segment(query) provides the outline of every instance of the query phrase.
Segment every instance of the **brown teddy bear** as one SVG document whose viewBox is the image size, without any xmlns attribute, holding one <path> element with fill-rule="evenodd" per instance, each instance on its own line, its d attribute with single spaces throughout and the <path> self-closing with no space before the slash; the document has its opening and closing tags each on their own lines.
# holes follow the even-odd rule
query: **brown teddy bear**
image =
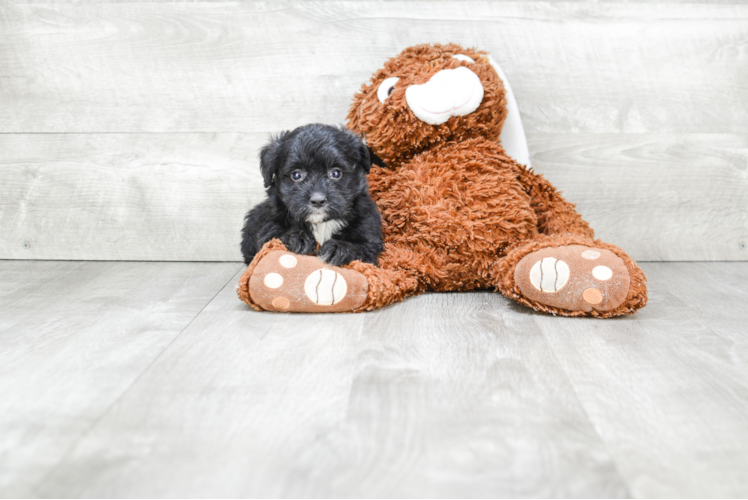
<svg viewBox="0 0 748 500">
<path fill-rule="evenodd" d="M 545 178 L 507 156 L 498 139 L 508 112 L 504 85 L 487 52 L 450 44 L 412 46 L 385 63 L 355 97 L 348 116 L 348 128 L 360 134 L 385 165 L 374 166 L 369 175 L 371 193 L 382 214 L 385 246 L 377 267 L 357 261 L 341 268 L 329 266 L 315 257 L 290 254 L 277 239 L 266 244 L 245 271 L 238 286 L 239 297 L 257 310 L 306 312 L 369 311 L 426 291 L 457 291 L 492 288 L 517 301 L 539 311 L 568 316 L 611 317 L 633 313 L 647 303 L 644 273 L 628 255 L 616 246 L 593 239 L 593 229 Z"/>
</svg>

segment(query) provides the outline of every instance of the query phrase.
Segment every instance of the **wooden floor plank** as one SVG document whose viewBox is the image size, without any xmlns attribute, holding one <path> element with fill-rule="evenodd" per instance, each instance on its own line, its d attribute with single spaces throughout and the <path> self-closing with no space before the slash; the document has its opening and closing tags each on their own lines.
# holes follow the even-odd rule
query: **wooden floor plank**
<svg viewBox="0 0 748 500">
<path fill-rule="evenodd" d="M 231 2 L 6 2 L 1 6 L 0 31 L 4 34 L 0 56 L 0 101 L 5 111 L 0 117 L 0 132 L 262 132 L 292 128 L 306 122 L 342 122 L 354 93 L 386 60 L 410 45 L 431 42 L 454 42 L 491 51 L 511 80 L 526 127 L 534 133 L 741 133 L 748 125 L 743 68 L 748 57 L 741 47 L 748 31 L 746 4 L 587 2 L 438 2 L 424 10 L 424 2 L 335 1 L 313 2 L 288 0 L 281 3 Z"/>
<path fill-rule="evenodd" d="M 598 432 L 612 454 L 622 475 L 635 497 L 748 497 L 748 355 L 748 288 L 748 263 L 648 263 L 641 265 L 648 274 L 652 298 L 649 305 L 635 316 L 609 321 L 562 320 L 538 315 L 535 320 L 550 343 Z"/>
<path fill-rule="evenodd" d="M 58 262 L 0 261 L 0 417 L 0 496 L 25 496 L 60 462 L 73 446 L 162 352 L 237 271 L 238 264 Z"/>
<path fill-rule="evenodd" d="M 492 292 L 424 295 L 383 310 L 359 315 L 288 315 L 253 312 L 235 297 L 236 264 L 206 265 L 163 263 L 117 263 L 0 262 L 0 462 L 1 496 L 150 496 L 381 497 L 526 496 L 743 497 L 747 495 L 748 388 L 747 291 L 748 263 L 643 263 L 652 293 L 649 305 L 634 316 L 609 320 L 561 318 L 535 313 Z M 208 304 L 175 339 L 180 324 L 209 300 Z M 196 290 L 223 289 L 214 299 L 199 298 Z"/>
<path fill-rule="evenodd" d="M 270 134 L 311 122 L 343 123 L 353 95 L 387 59 L 413 43 L 452 41 L 490 51 L 509 77 L 526 130 L 533 166 L 563 191 L 604 239 L 620 246 L 638 260 L 748 260 L 748 178 L 745 174 L 748 163 L 748 87 L 745 82 L 748 6 L 743 2 L 439 2 L 425 10 L 423 2 L 336 1 L 318 2 L 286 0 L 279 2 L 6 2 L 0 5 L 0 197 L 0 258 L 29 259 L 177 260 L 237 260 L 242 215 L 264 196 L 256 155 Z"/>
<path fill-rule="evenodd" d="M 240 233 L 245 212 L 266 197 L 256 155 L 269 134 L 0 134 L 0 228 L 0 257 L 32 259 L 175 260 L 240 260 Z M 748 211 L 748 177 L 744 174 L 748 158 L 748 135 L 682 134 L 537 134 L 528 136 L 534 169 L 545 176 L 574 203 L 602 239 L 623 247 L 636 260 L 748 260 Z"/>
<path fill-rule="evenodd" d="M 0 227 L 6 228 L 0 234 L 0 257 L 22 259 L 217 261 L 240 261 L 241 228 L 246 211 L 265 198 L 258 158 L 259 148 L 270 138 L 268 133 L 256 134 L 58 134 L 0 135 Z"/>
<path fill-rule="evenodd" d="M 528 138 L 534 169 L 545 176 L 571 201 L 577 204 L 577 209 L 596 231 L 596 237 L 615 244 L 626 250 L 636 261 L 699 261 L 748 260 L 748 211 L 743 207 L 748 207 L 748 135 L 692 134 L 686 135 L 644 134 L 534 134 Z"/>
<path fill-rule="evenodd" d="M 337 433 L 307 452 L 306 478 L 284 492 L 285 496 L 342 496 L 459 498 L 464 497 L 616 497 L 628 494 L 604 446 L 590 429 L 588 420 L 545 340 L 526 315 L 516 313 L 514 305 L 497 294 L 482 292 L 466 294 L 430 294 L 367 316 L 360 344 L 355 375 L 350 389 L 349 418 Z"/>
<path fill-rule="evenodd" d="M 627 491 L 545 341 L 527 314 L 518 314 L 503 297 L 490 293 L 425 295 L 381 311 L 358 315 L 289 315 L 252 312 L 236 299 L 233 287 L 228 287 L 215 299 L 35 493 L 45 496 L 245 496 L 275 497 L 626 496 Z"/>
</svg>

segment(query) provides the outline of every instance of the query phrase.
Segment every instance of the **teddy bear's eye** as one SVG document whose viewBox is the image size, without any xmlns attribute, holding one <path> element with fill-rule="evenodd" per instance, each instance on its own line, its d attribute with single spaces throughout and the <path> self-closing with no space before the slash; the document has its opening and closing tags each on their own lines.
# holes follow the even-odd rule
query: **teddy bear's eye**
<svg viewBox="0 0 748 500">
<path fill-rule="evenodd" d="M 377 96 L 381 103 L 384 103 L 389 96 L 392 92 L 396 83 L 400 79 L 397 77 L 391 77 L 386 79 L 382 82 L 378 88 L 377 92 Z"/>
<path fill-rule="evenodd" d="M 471 63 L 475 63 L 475 61 L 470 57 L 466 55 L 462 54 L 456 54 L 458 55 L 453 55 L 452 57 L 461 61 L 465 61 Z"/>
</svg>

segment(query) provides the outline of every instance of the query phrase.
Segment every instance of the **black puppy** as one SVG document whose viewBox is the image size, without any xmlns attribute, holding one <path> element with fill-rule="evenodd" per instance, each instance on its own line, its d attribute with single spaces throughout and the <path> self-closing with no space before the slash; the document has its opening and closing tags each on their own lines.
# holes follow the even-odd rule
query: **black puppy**
<svg viewBox="0 0 748 500">
<path fill-rule="evenodd" d="M 368 149 L 358 136 L 343 127 L 338 128 L 320 124 L 311 124 L 280 134 L 260 151 L 260 167 L 268 198 L 249 211 L 245 218 L 241 248 L 245 263 L 249 264 L 264 244 L 274 238 L 279 238 L 291 252 L 302 254 L 314 253 L 318 242 L 320 246 L 318 258 L 332 265 L 344 265 L 356 260 L 376 264 L 377 258 L 383 247 L 380 215 L 377 207 L 369 195 L 367 175 L 372 165 Z"/>
</svg>

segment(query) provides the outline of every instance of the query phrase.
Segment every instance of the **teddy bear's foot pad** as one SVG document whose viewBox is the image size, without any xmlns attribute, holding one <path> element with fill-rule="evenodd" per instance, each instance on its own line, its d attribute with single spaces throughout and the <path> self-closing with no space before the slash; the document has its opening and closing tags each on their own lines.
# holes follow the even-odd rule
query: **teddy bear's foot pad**
<svg viewBox="0 0 748 500">
<path fill-rule="evenodd" d="M 341 312 L 354 310 L 365 301 L 368 289 L 366 278 L 355 270 L 327 265 L 316 257 L 299 255 L 284 251 L 272 251 L 262 258 L 255 268 L 249 281 L 249 291 L 252 301 L 264 310 L 284 312 Z"/>
<path fill-rule="evenodd" d="M 614 309 L 624 302 L 628 294 L 630 283 L 629 273 L 623 260 L 609 250 L 578 245 L 549 247 L 531 253 L 522 258 L 515 269 L 514 279 L 524 297 L 540 304 L 570 311 L 608 311 Z"/>
</svg>

